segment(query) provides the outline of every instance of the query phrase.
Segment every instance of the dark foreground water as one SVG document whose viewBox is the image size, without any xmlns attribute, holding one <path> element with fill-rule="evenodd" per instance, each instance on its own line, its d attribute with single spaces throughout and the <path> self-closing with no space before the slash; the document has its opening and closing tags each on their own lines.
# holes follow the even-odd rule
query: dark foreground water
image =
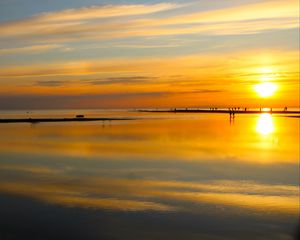
<svg viewBox="0 0 300 240">
<path fill-rule="evenodd" d="M 229 116 L 221 114 L 152 114 L 111 111 L 78 111 L 37 112 L 1 112 L 1 117 L 20 117 L 73 116 L 77 114 L 84 114 L 89 117 L 103 116 L 138 117 L 137 120 L 102 122 L 19 124 L 0 124 L 0 239 L 22 239 L 41 240 L 78 239 L 82 240 L 149 239 L 207 239 L 211 240 L 236 239 L 275 239 L 294 239 L 299 223 L 299 119 L 265 114 L 240 116 L 230 120 Z"/>
</svg>

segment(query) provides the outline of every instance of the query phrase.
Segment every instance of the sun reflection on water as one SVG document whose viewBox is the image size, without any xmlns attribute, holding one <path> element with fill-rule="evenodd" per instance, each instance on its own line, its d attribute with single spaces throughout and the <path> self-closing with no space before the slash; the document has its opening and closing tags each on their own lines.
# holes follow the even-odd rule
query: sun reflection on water
<svg viewBox="0 0 300 240">
<path fill-rule="evenodd" d="M 260 134 L 266 136 L 264 135 L 268 135 L 274 132 L 275 129 L 273 121 L 271 114 L 265 113 L 259 116 L 256 127 L 256 131 Z"/>
</svg>

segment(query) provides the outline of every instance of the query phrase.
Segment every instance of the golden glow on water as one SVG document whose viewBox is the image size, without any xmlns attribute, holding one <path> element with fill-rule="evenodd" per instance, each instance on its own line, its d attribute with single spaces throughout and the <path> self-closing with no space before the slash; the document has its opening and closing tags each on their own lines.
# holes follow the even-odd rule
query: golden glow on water
<svg viewBox="0 0 300 240">
<path fill-rule="evenodd" d="M 275 129 L 273 121 L 271 114 L 265 113 L 260 115 L 257 121 L 256 130 L 259 134 L 264 135 L 268 135 L 274 132 Z"/>
<path fill-rule="evenodd" d="M 173 119 L 134 121 L 118 123 L 114 121 L 110 124 L 95 123 L 75 124 L 39 124 L 35 126 L 25 125 L 1 125 L 0 148 L 1 152 L 7 152 L 23 154 L 42 154 L 75 157 L 90 157 L 122 159 L 126 158 L 131 159 L 138 158 L 164 161 L 179 160 L 184 162 L 191 161 L 201 162 L 206 161 L 217 162 L 225 156 L 230 156 L 227 161 L 234 162 L 269 163 L 269 164 L 287 162 L 295 163 L 298 155 L 297 150 L 299 141 L 297 133 L 299 127 L 297 119 L 283 118 L 272 118 L 269 114 L 249 117 L 238 115 L 230 128 L 229 116 L 225 115 L 203 116 L 198 119 L 175 120 Z M 262 136 L 272 136 L 276 129 L 276 139 L 270 138 L 262 138 Z M 269 150 L 265 152 L 260 149 L 267 144 Z M 258 155 L 268 153 L 268 157 L 255 157 Z M 277 143 L 277 139 L 280 143 L 280 148 Z M 291 125 L 287 129 L 286 125 Z"/>
<path fill-rule="evenodd" d="M 175 115 L 165 119 L 149 119 L 120 122 L 102 123 L 39 124 L 32 126 L 28 124 L 16 124 L 0 125 L 0 148 L 2 156 L 0 163 L 0 192 L 29 197 L 49 203 L 84 208 L 109 209 L 124 211 L 194 211 L 212 211 L 204 205 L 233 208 L 237 210 L 254 211 L 263 214 L 267 212 L 298 215 L 298 206 L 297 185 L 289 183 L 278 184 L 283 178 L 269 180 L 270 171 L 279 168 L 281 173 L 288 178 L 293 175 L 286 169 L 298 169 L 299 124 L 296 118 L 276 117 L 266 113 L 260 115 L 237 115 L 234 122 L 230 124 L 229 115 Z"/>
</svg>

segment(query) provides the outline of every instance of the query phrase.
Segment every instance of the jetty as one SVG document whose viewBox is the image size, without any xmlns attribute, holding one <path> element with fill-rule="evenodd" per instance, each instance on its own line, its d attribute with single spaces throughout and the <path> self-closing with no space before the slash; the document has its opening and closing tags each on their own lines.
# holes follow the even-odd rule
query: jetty
<svg viewBox="0 0 300 240">
<path fill-rule="evenodd" d="M 277 114 L 284 114 L 288 115 L 293 114 L 291 115 L 299 114 L 300 116 L 300 111 L 280 110 L 274 110 L 270 109 L 266 110 L 260 109 L 252 109 L 247 110 L 243 109 L 198 109 L 190 108 L 192 109 L 187 108 L 183 109 L 179 109 L 173 108 L 175 109 L 157 109 L 153 110 L 145 109 L 137 110 L 140 112 L 164 113 L 212 113 L 219 114 L 217 113 L 228 114 L 260 114 L 264 113 Z"/>
</svg>

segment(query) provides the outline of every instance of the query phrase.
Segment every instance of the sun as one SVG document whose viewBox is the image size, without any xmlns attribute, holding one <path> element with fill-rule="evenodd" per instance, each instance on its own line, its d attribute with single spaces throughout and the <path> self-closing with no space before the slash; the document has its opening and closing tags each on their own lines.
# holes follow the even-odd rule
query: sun
<svg viewBox="0 0 300 240">
<path fill-rule="evenodd" d="M 255 90 L 260 96 L 264 98 L 272 96 L 277 89 L 277 85 L 273 83 L 267 82 L 263 82 L 265 83 L 262 83 L 255 85 Z"/>
</svg>

